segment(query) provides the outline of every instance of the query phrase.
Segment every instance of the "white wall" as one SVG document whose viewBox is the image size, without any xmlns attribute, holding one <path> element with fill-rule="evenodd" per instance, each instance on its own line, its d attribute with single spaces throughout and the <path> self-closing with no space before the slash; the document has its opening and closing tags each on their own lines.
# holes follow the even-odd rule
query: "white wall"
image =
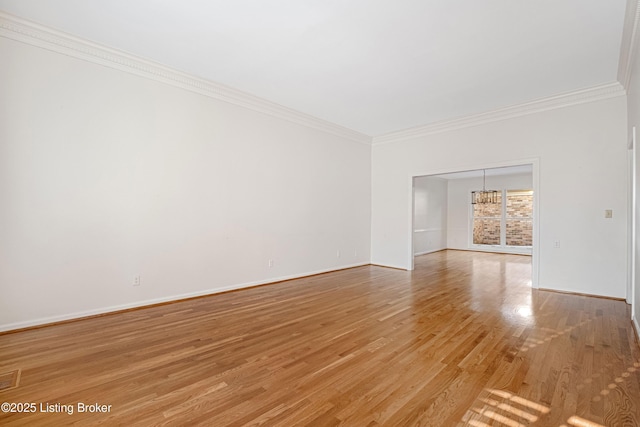
<svg viewBox="0 0 640 427">
<path fill-rule="evenodd" d="M 138 76 L 0 37 L 0 174 L 0 329 L 9 329 L 185 296 L 200 294 L 370 262 L 370 146 L 358 142 Z M 141 286 L 132 287 L 132 279 L 140 274 Z"/>
<path fill-rule="evenodd" d="M 637 146 L 640 142 L 640 41 L 636 37 L 634 51 L 630 54 L 633 59 L 629 84 L 627 91 L 627 106 L 628 120 L 627 127 L 628 131 L 627 138 L 630 139 L 632 134 L 632 128 L 636 126 L 636 131 L 637 137 L 635 147 L 636 173 L 635 177 L 636 183 L 636 201 L 640 200 L 640 158 L 640 147 Z M 635 220 L 636 224 L 635 255 L 635 278 L 632 284 L 633 290 L 633 316 L 638 333 L 640 333 L 640 271 L 638 271 L 640 264 L 640 209 L 636 206 L 636 216 Z M 635 3 L 629 2 L 634 6 L 632 10 L 635 12 Z M 634 12 L 630 16 L 635 16 Z"/>
<path fill-rule="evenodd" d="M 403 268 L 410 268 L 410 261 L 411 177 L 519 163 L 524 159 L 539 159 L 539 287 L 623 298 L 626 292 L 627 240 L 627 194 L 626 101 L 624 95 L 540 112 L 458 129 L 412 137 L 396 142 L 374 143 L 372 157 L 372 263 Z M 613 209 L 613 219 L 604 219 L 604 209 Z M 554 250 L 553 241 L 561 241 L 561 247 Z"/>
<path fill-rule="evenodd" d="M 414 181 L 414 234 L 413 238 L 414 254 L 418 255 L 446 249 L 447 241 L 447 181 L 441 178 L 433 177 L 417 177 Z"/>
<path fill-rule="evenodd" d="M 447 242 L 448 248 L 466 250 L 471 248 L 470 243 L 471 226 L 470 219 L 470 193 L 475 190 L 482 189 L 483 183 L 482 178 L 467 178 L 465 179 L 453 179 L 449 180 L 448 191 L 448 227 L 447 234 L 448 238 Z M 487 176 L 486 181 L 486 188 L 491 190 L 514 189 L 533 189 L 532 174 L 514 174 L 510 175 Z M 528 254 L 531 251 L 521 251 Z M 474 250 L 483 250 L 476 247 Z"/>
</svg>

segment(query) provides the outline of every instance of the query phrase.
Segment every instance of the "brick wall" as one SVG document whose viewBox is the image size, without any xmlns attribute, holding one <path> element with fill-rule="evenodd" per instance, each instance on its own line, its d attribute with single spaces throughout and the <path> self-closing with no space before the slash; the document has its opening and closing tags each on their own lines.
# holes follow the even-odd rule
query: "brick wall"
<svg viewBox="0 0 640 427">
<path fill-rule="evenodd" d="M 506 245 L 513 246 L 532 246 L 532 220 L 506 220 Z"/>
<path fill-rule="evenodd" d="M 506 245 L 513 246 L 532 246 L 532 221 L 531 219 L 533 211 L 533 195 L 529 192 L 507 191 L 506 222 Z"/>
<path fill-rule="evenodd" d="M 473 244 L 500 245 L 500 221 L 493 219 L 477 219 L 474 221 L 473 240 Z"/>
</svg>

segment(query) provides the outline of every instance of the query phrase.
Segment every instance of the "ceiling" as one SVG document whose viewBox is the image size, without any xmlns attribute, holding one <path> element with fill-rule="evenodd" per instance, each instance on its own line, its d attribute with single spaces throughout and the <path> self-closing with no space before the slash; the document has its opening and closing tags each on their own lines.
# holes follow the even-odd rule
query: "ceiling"
<svg viewBox="0 0 640 427">
<path fill-rule="evenodd" d="M 0 0 L 0 10 L 220 83 L 371 136 L 378 136 L 407 128 L 475 114 L 616 81 L 626 0 L 392 0 L 185 0 L 175 1 L 139 0 Z"/>
</svg>

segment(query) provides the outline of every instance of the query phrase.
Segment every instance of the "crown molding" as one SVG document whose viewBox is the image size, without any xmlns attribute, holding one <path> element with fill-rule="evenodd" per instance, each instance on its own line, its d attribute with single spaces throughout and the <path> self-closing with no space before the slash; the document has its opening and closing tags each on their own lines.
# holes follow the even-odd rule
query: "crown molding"
<svg viewBox="0 0 640 427">
<path fill-rule="evenodd" d="M 640 0 L 627 0 L 621 44 L 618 68 L 618 81 L 622 84 L 625 89 L 628 89 L 630 81 L 632 68 L 634 63 L 636 46 L 637 42 L 638 28 L 640 21 Z"/>
<path fill-rule="evenodd" d="M 139 76 L 203 95 L 215 99 L 230 103 L 304 126 L 369 145 L 372 141 L 370 136 L 283 106 L 233 88 L 188 74 L 140 57 L 95 43 L 0 11 L 0 36 L 58 53 Z"/>
<path fill-rule="evenodd" d="M 378 145 L 397 142 L 422 137 L 428 135 L 445 132 L 531 114 L 610 98 L 625 95 L 625 89 L 618 81 L 594 87 L 557 95 L 483 113 L 471 115 L 455 119 L 440 121 L 387 134 L 373 138 L 372 145 Z"/>
</svg>

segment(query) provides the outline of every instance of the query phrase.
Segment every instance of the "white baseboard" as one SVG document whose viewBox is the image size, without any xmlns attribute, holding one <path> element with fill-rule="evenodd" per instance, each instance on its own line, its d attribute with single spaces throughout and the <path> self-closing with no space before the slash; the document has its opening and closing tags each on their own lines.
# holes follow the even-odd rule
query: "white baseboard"
<svg viewBox="0 0 640 427">
<path fill-rule="evenodd" d="M 216 294 L 229 291 L 274 283 L 289 280 L 356 267 L 370 265 L 369 261 L 326 269 L 273 278 L 267 280 L 250 282 L 194 292 L 169 296 L 123 304 L 82 311 L 61 315 L 39 318 L 26 321 L 4 324 L 0 324 L 0 332 L 4 332 L 21 329 L 39 326 L 60 322 L 84 318 L 92 316 L 106 314 L 134 308 L 140 308 L 161 303 L 172 302 L 197 297 Z"/>
<path fill-rule="evenodd" d="M 532 255 L 532 249 L 520 249 L 512 247 L 497 247 L 485 246 L 487 247 L 479 246 L 471 246 L 468 248 L 462 250 L 467 250 L 471 251 L 480 252 L 496 253 L 507 254 L 523 255 L 530 256 Z"/>
<path fill-rule="evenodd" d="M 379 267 L 391 268 L 406 271 L 408 271 L 409 270 L 405 267 L 407 266 L 402 266 L 391 264 L 386 264 L 376 263 L 372 262 L 371 265 Z"/>
<path fill-rule="evenodd" d="M 418 252 L 414 253 L 414 256 L 418 256 L 427 254 L 442 251 L 448 249 L 444 247 L 443 248 L 430 250 L 426 251 Z"/>
<path fill-rule="evenodd" d="M 543 291 L 555 292 L 560 293 L 571 295 L 584 296 L 589 297 L 610 299 L 620 301 L 626 302 L 623 296 L 610 295 L 604 294 L 598 294 L 585 292 L 581 292 L 576 290 L 571 290 L 560 287 L 551 287 L 547 285 L 539 286 L 538 290 Z"/>
</svg>

